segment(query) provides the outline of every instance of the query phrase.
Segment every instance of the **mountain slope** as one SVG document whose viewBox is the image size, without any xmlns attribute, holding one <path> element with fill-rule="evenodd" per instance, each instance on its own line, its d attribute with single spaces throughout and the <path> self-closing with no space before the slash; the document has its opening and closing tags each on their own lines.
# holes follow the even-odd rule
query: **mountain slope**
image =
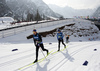
<svg viewBox="0 0 100 71">
<path fill-rule="evenodd" d="M 32 0 L 37 6 L 37 8 L 41 14 L 44 14 L 48 16 L 56 17 L 60 17 L 61 15 L 56 14 L 56 12 L 54 12 L 50 9 L 48 5 L 46 4 L 41 0 Z"/>
<path fill-rule="evenodd" d="M 45 14 L 47 16 L 59 17 L 60 15 L 57 14 L 52 11 L 42 0 L 7 0 L 7 4 L 9 7 L 13 12 L 16 18 L 17 17 L 18 18 L 19 16 L 20 20 L 23 16 L 25 20 L 26 18 L 28 13 L 30 13 L 34 15 L 36 14 L 38 8 L 40 14 L 42 15 Z"/>
<path fill-rule="evenodd" d="M 68 18 L 72 17 L 71 18 L 74 16 L 86 16 L 91 15 L 94 11 L 95 10 L 89 9 L 81 9 L 77 10 L 79 9 L 74 9 L 70 7 L 66 6 L 67 7 L 61 7 L 51 4 L 49 4 L 49 6 L 53 11 L 58 13 L 64 16 L 65 17 L 70 17 Z"/>
<path fill-rule="evenodd" d="M 100 8 L 99 6 L 95 12 L 94 11 L 93 17 L 100 17 Z"/>
<path fill-rule="evenodd" d="M 0 0 L 0 17 L 7 16 L 12 16 L 12 12 L 11 11 L 6 4 L 5 0 Z"/>
<path fill-rule="evenodd" d="M 11 10 L 12 10 L 15 15 L 14 15 L 17 19 L 19 16 L 20 20 L 23 16 L 25 20 L 26 18 L 28 13 L 30 13 L 34 14 L 32 13 L 36 14 L 37 7 L 36 6 L 33 2 L 30 2 L 30 0 L 25 0 L 27 1 L 23 0 L 7 0 L 7 4 Z"/>
</svg>

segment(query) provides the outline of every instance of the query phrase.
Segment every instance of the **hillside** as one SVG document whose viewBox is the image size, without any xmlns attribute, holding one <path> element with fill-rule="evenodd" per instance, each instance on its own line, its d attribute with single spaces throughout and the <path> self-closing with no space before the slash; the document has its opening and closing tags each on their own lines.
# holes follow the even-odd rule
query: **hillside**
<svg viewBox="0 0 100 71">
<path fill-rule="evenodd" d="M 96 18 L 100 17 L 100 8 L 99 6 L 92 16 L 94 17 L 98 17 Z"/>
<path fill-rule="evenodd" d="M 70 7 L 66 6 L 67 7 L 60 7 L 56 5 L 50 4 L 49 5 L 49 6 L 53 11 L 58 13 L 62 15 L 66 18 L 73 18 L 73 16 L 88 16 L 89 15 L 90 16 L 94 13 L 95 9 L 91 10 L 93 9 L 74 9 Z"/>
<path fill-rule="evenodd" d="M 0 11 L 0 13 L 1 17 L 9 15 L 8 16 L 15 18 L 13 19 L 23 19 L 21 18 L 26 19 L 28 14 L 31 13 L 29 14 L 33 14 L 34 18 L 35 16 L 38 8 L 40 15 L 46 14 L 44 15 L 47 16 L 51 16 L 57 18 L 61 16 L 61 15 L 58 14 L 52 11 L 48 6 L 49 5 L 47 5 L 41 0 L 25 0 L 27 1 L 23 0 L 0 0 L 1 5 L 0 3 L 1 6 L 0 7 L 2 7 Z"/>
<path fill-rule="evenodd" d="M 12 16 L 12 12 L 8 6 L 7 5 L 5 0 L 0 0 L 0 17 L 7 16 Z"/>
</svg>

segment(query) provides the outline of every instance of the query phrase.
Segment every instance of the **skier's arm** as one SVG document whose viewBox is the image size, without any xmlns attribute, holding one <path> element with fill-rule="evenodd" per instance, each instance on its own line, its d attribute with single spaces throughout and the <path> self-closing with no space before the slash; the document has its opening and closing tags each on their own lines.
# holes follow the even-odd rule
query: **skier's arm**
<svg viewBox="0 0 100 71">
<path fill-rule="evenodd" d="M 40 34 L 39 35 L 40 40 L 38 40 L 42 42 L 42 38 Z"/>
<path fill-rule="evenodd" d="M 62 40 L 64 36 L 62 32 Z"/>
<path fill-rule="evenodd" d="M 29 39 L 33 38 L 33 34 L 30 35 L 25 38 Z"/>
<path fill-rule="evenodd" d="M 36 47 L 36 39 L 35 41 L 33 37 L 34 44 Z"/>
</svg>

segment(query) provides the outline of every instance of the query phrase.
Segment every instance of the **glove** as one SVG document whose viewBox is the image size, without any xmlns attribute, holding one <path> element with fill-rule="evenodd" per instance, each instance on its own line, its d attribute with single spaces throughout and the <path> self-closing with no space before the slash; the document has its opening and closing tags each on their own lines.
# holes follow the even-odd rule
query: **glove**
<svg viewBox="0 0 100 71">
<path fill-rule="evenodd" d="M 36 41 L 36 46 L 40 46 L 39 41 Z"/>
<path fill-rule="evenodd" d="M 36 41 L 36 44 L 40 43 L 38 42 L 40 41 Z"/>
</svg>

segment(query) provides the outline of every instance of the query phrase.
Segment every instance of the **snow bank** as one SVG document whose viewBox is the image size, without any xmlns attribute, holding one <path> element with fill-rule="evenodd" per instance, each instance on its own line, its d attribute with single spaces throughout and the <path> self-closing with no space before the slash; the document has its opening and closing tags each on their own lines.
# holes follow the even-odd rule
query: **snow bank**
<svg viewBox="0 0 100 71">
<path fill-rule="evenodd" d="M 14 21 L 14 19 L 10 17 L 0 17 L 0 23 L 9 23 Z"/>
<path fill-rule="evenodd" d="M 11 24 L 10 23 L 14 21 L 14 19 L 10 17 L 0 17 L 0 29 L 8 28 L 10 26 L 7 26 Z"/>
<path fill-rule="evenodd" d="M 85 20 L 79 20 L 75 19 L 74 21 L 75 23 L 66 24 L 66 26 L 60 30 L 64 33 L 65 36 L 67 34 L 68 36 L 69 34 L 71 39 L 69 39 L 73 41 L 73 39 L 75 39 L 79 41 L 79 40 L 83 39 L 87 41 L 88 40 L 95 40 L 99 38 L 99 36 L 96 36 L 100 33 L 98 28 L 93 24 L 90 23 L 92 22 Z M 46 32 L 48 33 L 47 37 L 55 37 L 53 36 L 57 37 L 56 36 L 57 31 L 56 31 L 49 33 L 50 32 Z"/>
<path fill-rule="evenodd" d="M 99 33 L 99 29 L 94 25 L 90 23 L 92 22 L 86 23 L 88 22 L 76 22 L 75 25 L 67 26 L 65 27 L 63 31 L 66 31 L 65 34 L 72 35 L 76 36 L 74 37 L 81 36 L 79 37 L 84 36 L 92 36 L 94 34 L 98 34 Z"/>
</svg>

